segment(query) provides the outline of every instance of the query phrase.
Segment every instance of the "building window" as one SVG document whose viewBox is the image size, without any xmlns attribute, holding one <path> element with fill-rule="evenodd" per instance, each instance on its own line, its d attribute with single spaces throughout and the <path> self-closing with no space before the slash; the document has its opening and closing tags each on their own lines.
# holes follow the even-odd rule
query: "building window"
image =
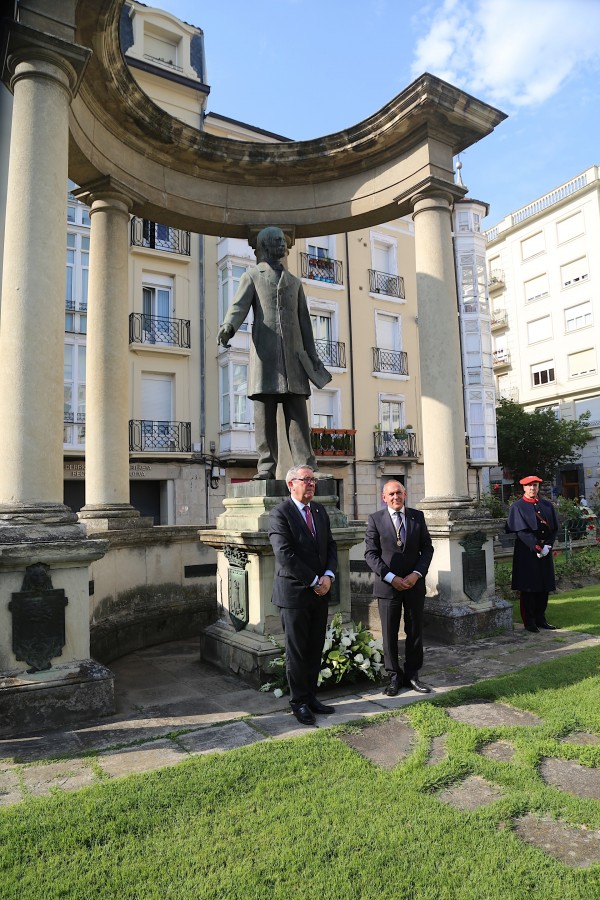
<svg viewBox="0 0 600 900">
<path fill-rule="evenodd" d="M 568 355 L 568 363 L 569 377 L 575 377 L 585 375 L 593 374 L 597 371 L 596 364 L 596 356 L 595 349 L 591 348 Z"/>
<path fill-rule="evenodd" d="M 389 396 L 380 397 L 380 414 L 379 423 L 383 432 L 391 435 L 395 430 L 406 427 L 405 418 L 405 408 L 404 399 L 400 397 L 393 397 Z"/>
<path fill-rule="evenodd" d="M 219 284 L 218 288 L 219 294 L 218 300 L 219 316 L 219 323 L 223 322 L 239 286 L 240 280 L 245 272 L 247 271 L 248 265 L 233 262 L 229 259 L 219 270 Z M 252 314 L 250 310 L 244 322 L 240 327 L 240 330 L 247 331 L 251 325 L 252 319 Z"/>
<path fill-rule="evenodd" d="M 587 279 L 589 274 L 589 269 L 587 257 L 582 257 L 560 267 L 561 281 L 563 287 L 568 287 L 581 282 Z"/>
<path fill-rule="evenodd" d="M 521 257 L 523 261 L 545 251 L 545 244 L 543 232 L 541 231 L 521 241 Z"/>
<path fill-rule="evenodd" d="M 337 391 L 317 390 L 313 390 L 310 400 L 312 419 L 312 427 L 319 428 L 335 428 L 337 425 Z"/>
<path fill-rule="evenodd" d="M 547 316 L 527 323 L 527 331 L 528 343 L 531 344 L 548 339 L 552 337 L 552 321 L 550 316 Z"/>
<path fill-rule="evenodd" d="M 178 65 L 178 42 L 173 34 L 169 34 L 161 29 L 152 29 L 146 24 L 144 36 L 144 56 L 152 62 L 158 62 L 162 64 L 176 69 L 181 70 L 181 66 Z"/>
<path fill-rule="evenodd" d="M 173 291 L 171 278 L 159 276 L 153 277 L 165 283 L 157 284 L 144 283 L 142 287 L 142 323 L 143 341 L 150 343 L 173 343 L 173 337 L 169 335 L 168 323 L 172 316 L 173 308 L 172 297 Z"/>
<path fill-rule="evenodd" d="M 73 448 L 83 447 L 85 440 L 85 392 L 86 370 L 86 350 L 85 343 L 73 342 L 65 342 L 64 349 L 64 432 L 63 439 L 65 446 Z"/>
<path fill-rule="evenodd" d="M 578 418 L 583 414 L 590 411 L 591 417 L 587 423 L 589 427 L 596 427 L 600 426 L 600 396 L 596 396 L 581 400 L 575 401 L 575 417 Z"/>
<path fill-rule="evenodd" d="M 532 387 L 540 386 L 555 382 L 555 375 L 554 362 L 550 360 L 531 366 Z"/>
<path fill-rule="evenodd" d="M 485 258 L 479 255 L 461 254 L 459 271 L 460 287 L 463 311 L 467 313 L 477 313 L 487 311 L 486 279 Z"/>
<path fill-rule="evenodd" d="M 565 310 L 565 326 L 566 332 L 574 331 L 583 328 L 592 324 L 592 306 L 591 301 L 587 301 Z"/>
<path fill-rule="evenodd" d="M 528 303 L 534 302 L 548 296 L 549 292 L 548 277 L 546 273 L 529 280 L 524 283 L 525 297 L 525 302 Z"/>
<path fill-rule="evenodd" d="M 379 349 L 397 352 L 402 351 L 402 341 L 401 320 L 400 316 L 376 312 L 376 342 Z"/>
<path fill-rule="evenodd" d="M 561 221 L 557 222 L 557 243 L 561 244 L 584 233 L 584 221 L 582 212 L 581 210 Z"/>
<path fill-rule="evenodd" d="M 67 309 L 73 309 L 86 310 L 88 298 L 89 258 L 90 238 L 86 235 L 70 232 L 67 235 L 66 270 L 66 286 L 65 301 Z"/>
<path fill-rule="evenodd" d="M 221 428 L 229 430 L 242 426 L 247 428 L 251 425 L 250 402 L 247 397 L 248 385 L 248 364 L 234 361 L 229 361 L 228 363 L 220 367 L 220 393 L 221 397 L 220 412 L 220 418 Z"/>
</svg>

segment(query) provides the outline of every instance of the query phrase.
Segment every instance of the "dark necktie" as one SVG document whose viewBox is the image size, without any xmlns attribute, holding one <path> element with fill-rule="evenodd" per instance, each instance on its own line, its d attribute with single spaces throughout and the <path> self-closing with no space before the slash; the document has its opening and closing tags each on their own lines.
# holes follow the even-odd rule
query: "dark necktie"
<svg viewBox="0 0 600 900">
<path fill-rule="evenodd" d="M 311 533 L 314 537 L 316 536 L 314 524 L 312 515 L 311 510 L 309 505 L 305 505 L 304 509 L 306 520 L 306 522 Z"/>
<path fill-rule="evenodd" d="M 397 538 L 397 545 L 403 548 L 405 540 L 405 530 L 404 521 L 400 513 L 396 511 L 395 515 Z"/>
</svg>

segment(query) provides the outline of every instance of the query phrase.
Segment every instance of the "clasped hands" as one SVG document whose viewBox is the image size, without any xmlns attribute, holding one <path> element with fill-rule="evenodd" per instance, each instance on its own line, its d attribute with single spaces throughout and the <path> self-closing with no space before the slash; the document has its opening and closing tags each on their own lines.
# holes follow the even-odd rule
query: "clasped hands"
<svg viewBox="0 0 600 900">
<path fill-rule="evenodd" d="M 324 575 L 319 578 L 317 585 L 316 583 L 312 590 L 319 596 L 324 596 L 330 591 L 331 585 L 331 579 L 328 575 Z"/>
<path fill-rule="evenodd" d="M 542 558 L 546 556 L 547 556 L 551 549 L 551 545 L 544 545 L 541 551 L 537 552 L 537 554 L 538 558 Z"/>
<path fill-rule="evenodd" d="M 410 589 L 416 584 L 418 577 L 416 573 L 412 572 L 405 577 L 397 576 L 394 577 L 391 583 L 392 587 L 397 591 L 402 591 Z"/>
</svg>

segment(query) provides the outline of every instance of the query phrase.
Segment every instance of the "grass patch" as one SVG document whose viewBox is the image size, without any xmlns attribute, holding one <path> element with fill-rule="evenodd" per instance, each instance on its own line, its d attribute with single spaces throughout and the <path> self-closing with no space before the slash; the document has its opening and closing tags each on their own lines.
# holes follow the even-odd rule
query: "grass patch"
<svg viewBox="0 0 600 900">
<path fill-rule="evenodd" d="M 600 648 L 593 649 L 464 688 L 431 702 L 417 704 L 404 711 L 419 735 L 411 756 L 391 772 L 377 769 L 326 729 L 298 739 L 271 741 L 213 756 L 197 757 L 173 767 L 46 798 L 34 798 L 0 811 L 0 898 L 103 898 L 209 898 L 213 900 L 264 900 L 268 898 L 369 898 L 380 896 L 403 900 L 521 900 L 530 892 L 543 900 L 564 897 L 574 900 L 600 896 L 600 864 L 585 870 L 572 869 L 524 843 L 513 832 L 513 818 L 529 811 L 600 829 L 600 802 L 580 799 L 545 785 L 537 773 L 540 759 L 546 755 L 576 759 L 581 765 L 600 766 L 600 747 L 569 747 L 559 741 L 573 729 L 600 733 Z M 544 720 L 541 726 L 476 728 L 453 721 L 446 708 L 475 698 L 499 700 L 536 713 Z M 463 813 L 438 801 L 436 791 L 471 774 L 480 774 L 503 789 L 503 798 L 484 809 Z M 510 764 L 488 759 L 477 752 L 484 742 L 501 738 L 510 740 L 518 751 Z M 435 766 L 424 765 L 433 736 L 447 734 L 447 759 Z"/>
<path fill-rule="evenodd" d="M 600 635 L 600 584 L 550 595 L 547 613 L 548 621 L 562 629 L 596 635 Z M 513 620 L 516 624 L 521 622 L 518 596 L 512 596 L 511 600 L 513 607 Z"/>
</svg>

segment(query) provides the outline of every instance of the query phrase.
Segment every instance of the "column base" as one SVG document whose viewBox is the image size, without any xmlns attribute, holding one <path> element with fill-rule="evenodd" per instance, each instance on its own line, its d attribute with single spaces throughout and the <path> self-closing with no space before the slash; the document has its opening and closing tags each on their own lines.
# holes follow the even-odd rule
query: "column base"
<svg viewBox="0 0 600 900">
<path fill-rule="evenodd" d="M 138 510 L 129 504 L 114 504 L 110 505 L 98 504 L 87 504 L 77 513 L 87 533 L 112 531 L 117 530 L 145 529 L 153 526 L 153 518 L 149 516 L 141 516 Z"/>
<path fill-rule="evenodd" d="M 80 541 L 86 538 L 83 529 L 79 523 L 76 514 L 62 503 L 5 503 L 0 505 L 0 544 L 43 543 L 59 541 Z"/>
<path fill-rule="evenodd" d="M 0 736 L 4 738 L 18 735 L 77 726 L 114 713 L 114 676 L 109 669 L 90 659 L 86 659 L 55 666 L 46 671 L 29 674 L 23 672 L 3 673 L 0 677 Z"/>
<path fill-rule="evenodd" d="M 273 678 L 273 673 L 269 666 L 270 661 L 277 657 L 280 652 L 267 637 L 248 631 L 235 631 L 233 627 L 223 622 L 217 622 L 202 630 L 200 637 L 201 659 L 226 672 L 232 673 L 252 687 L 257 688 Z M 284 635 L 274 635 L 282 645 L 284 642 Z"/>
</svg>

